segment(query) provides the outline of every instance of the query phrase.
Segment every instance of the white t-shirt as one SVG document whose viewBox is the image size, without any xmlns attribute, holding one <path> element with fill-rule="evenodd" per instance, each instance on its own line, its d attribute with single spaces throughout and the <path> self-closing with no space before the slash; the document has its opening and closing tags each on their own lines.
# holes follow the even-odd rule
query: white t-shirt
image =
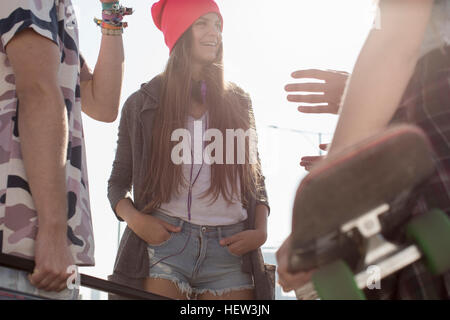
<svg viewBox="0 0 450 320">
<path fill-rule="evenodd" d="M 233 195 L 232 204 L 228 203 L 220 193 L 216 201 L 211 204 L 212 194 L 203 199 L 199 198 L 210 188 L 211 180 L 211 166 L 204 162 L 203 165 L 195 164 L 182 164 L 183 168 L 183 175 L 189 186 L 191 171 L 192 166 L 192 183 L 199 172 L 198 178 L 192 189 L 191 223 L 204 226 L 220 226 L 236 224 L 247 219 L 247 211 L 242 205 L 240 198 L 240 182 L 238 177 L 238 196 Z M 188 185 L 184 189 L 182 186 L 179 194 L 174 193 L 171 198 L 170 202 L 161 204 L 159 211 L 170 216 L 177 217 L 189 222 L 188 214 Z M 201 146 L 203 137 L 206 130 L 208 113 L 205 113 L 198 121 L 189 115 L 187 120 L 186 129 L 190 131 L 191 139 L 191 146 L 196 151 L 201 151 L 193 147 L 195 143 Z M 194 127 L 196 121 L 198 126 L 201 122 L 202 134 L 194 134 Z M 229 190 L 232 190 L 229 181 L 228 181 Z"/>
</svg>

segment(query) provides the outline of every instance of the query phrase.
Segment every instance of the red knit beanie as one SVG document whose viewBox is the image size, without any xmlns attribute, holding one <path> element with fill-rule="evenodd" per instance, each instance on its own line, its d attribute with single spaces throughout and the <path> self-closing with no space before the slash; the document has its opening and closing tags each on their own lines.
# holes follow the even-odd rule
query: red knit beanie
<svg viewBox="0 0 450 320">
<path fill-rule="evenodd" d="M 165 41 L 171 52 L 177 41 L 183 34 L 197 19 L 206 14 L 212 12 L 217 13 L 222 22 L 222 29 L 223 27 L 223 19 L 217 4 L 212 0 L 161 0 L 154 4 L 151 8 L 153 20 L 158 29 L 162 31 L 165 37 Z"/>
</svg>

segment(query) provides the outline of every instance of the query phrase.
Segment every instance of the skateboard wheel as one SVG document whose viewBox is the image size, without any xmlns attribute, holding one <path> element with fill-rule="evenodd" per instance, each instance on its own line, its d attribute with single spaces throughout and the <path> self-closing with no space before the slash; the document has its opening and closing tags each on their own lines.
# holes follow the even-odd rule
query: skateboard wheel
<svg viewBox="0 0 450 320">
<path fill-rule="evenodd" d="M 412 239 L 423 253 L 428 269 L 435 275 L 443 273 L 450 269 L 450 220 L 447 215 L 440 210 L 436 209 L 415 218 L 408 224 L 406 231 L 407 235 Z"/>
<path fill-rule="evenodd" d="M 338 260 L 321 268 L 313 274 L 312 281 L 319 297 L 323 300 L 365 300 L 365 297 L 363 293 L 358 287 L 354 279 L 353 274 L 347 264 L 341 260 Z"/>
</svg>

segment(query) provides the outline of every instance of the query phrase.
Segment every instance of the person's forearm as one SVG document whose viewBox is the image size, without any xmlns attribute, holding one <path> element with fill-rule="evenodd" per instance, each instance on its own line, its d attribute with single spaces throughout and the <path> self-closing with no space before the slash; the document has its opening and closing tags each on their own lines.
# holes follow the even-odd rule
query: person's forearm
<svg viewBox="0 0 450 320">
<path fill-rule="evenodd" d="M 65 237 L 67 230 L 67 211 L 66 178 L 65 170 L 67 154 L 68 134 L 68 126 L 67 113 L 62 94 L 58 86 L 41 86 L 37 85 L 33 88 L 29 87 L 22 91 L 18 90 L 19 106 L 18 121 L 22 152 L 25 170 L 27 178 L 38 217 L 39 231 L 51 231 L 52 235 Z"/>
<path fill-rule="evenodd" d="M 134 207 L 134 206 L 131 200 L 127 198 L 124 198 L 117 203 L 115 210 L 118 216 L 125 221 L 128 225 L 132 225 L 132 223 L 135 217 L 141 213 Z"/>
<path fill-rule="evenodd" d="M 255 229 L 260 231 L 264 233 L 267 237 L 267 219 L 269 211 L 268 210 L 267 206 L 263 205 L 257 205 L 255 209 Z"/>
<path fill-rule="evenodd" d="M 111 115 L 114 120 L 117 116 L 120 103 L 120 98 L 122 85 L 124 64 L 124 52 L 122 36 L 115 36 L 103 35 L 102 38 L 100 51 L 97 63 L 94 71 L 92 83 L 92 93 L 95 104 L 96 113 L 103 115 L 106 114 Z"/>
<path fill-rule="evenodd" d="M 387 49 L 383 52 L 369 52 L 369 50 L 363 51 L 353 73 L 342 108 L 339 121 L 336 130 L 329 152 L 330 155 L 358 142 L 374 134 L 386 126 L 395 112 L 414 69 L 416 61 L 412 59 L 405 59 L 395 52 L 388 52 L 391 50 Z"/>
<path fill-rule="evenodd" d="M 395 1 L 381 1 L 382 24 L 380 30 L 373 30 L 369 35 L 356 64 L 343 101 L 340 117 L 329 153 L 330 155 L 358 142 L 374 134 L 387 126 L 398 106 L 416 65 L 424 35 L 428 23 L 433 2 L 432 0 L 395 0 Z"/>
</svg>

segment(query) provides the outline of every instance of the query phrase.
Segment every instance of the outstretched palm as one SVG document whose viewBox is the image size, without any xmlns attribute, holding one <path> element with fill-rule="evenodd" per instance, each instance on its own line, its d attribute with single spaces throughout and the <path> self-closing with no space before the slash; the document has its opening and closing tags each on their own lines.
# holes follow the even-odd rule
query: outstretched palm
<svg viewBox="0 0 450 320">
<path fill-rule="evenodd" d="M 294 83 L 286 85 L 285 90 L 289 93 L 292 93 L 287 96 L 288 101 L 303 104 L 297 109 L 301 112 L 306 113 L 327 113 L 336 114 L 338 113 L 340 104 L 349 75 L 347 72 L 330 70 L 307 69 L 293 72 L 291 76 L 295 79 L 315 79 L 325 81 L 322 83 L 314 83 L 310 82 L 298 83 Z M 306 106 L 304 104 L 319 104 L 321 105 L 310 106 Z"/>
</svg>

